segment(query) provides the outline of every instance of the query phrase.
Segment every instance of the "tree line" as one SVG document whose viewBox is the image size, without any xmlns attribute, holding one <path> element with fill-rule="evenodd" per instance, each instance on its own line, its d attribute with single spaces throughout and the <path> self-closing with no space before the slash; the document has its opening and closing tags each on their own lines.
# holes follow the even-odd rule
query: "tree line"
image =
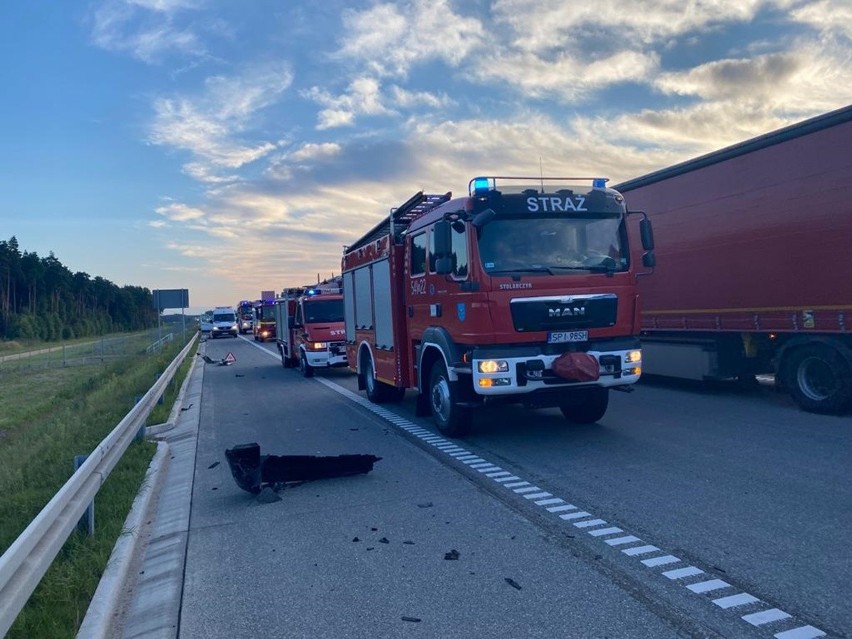
<svg viewBox="0 0 852 639">
<path fill-rule="evenodd" d="M 119 286 L 99 276 L 92 277 L 84 272 L 73 272 L 60 262 L 51 251 L 48 257 L 39 257 L 36 252 L 21 251 L 16 237 L 12 236 L 8 241 L 0 239 L 0 339 L 41 339 L 47 341 L 101 335 L 109 332 L 132 331 L 150 328 L 157 325 L 157 312 L 153 307 L 152 293 L 149 289 L 136 286 Z"/>
</svg>

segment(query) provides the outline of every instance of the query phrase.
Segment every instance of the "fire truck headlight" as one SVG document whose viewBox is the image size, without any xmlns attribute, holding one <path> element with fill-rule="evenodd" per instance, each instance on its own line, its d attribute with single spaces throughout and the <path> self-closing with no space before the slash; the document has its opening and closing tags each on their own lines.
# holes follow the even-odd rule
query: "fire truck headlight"
<svg viewBox="0 0 852 639">
<path fill-rule="evenodd" d="M 307 343 L 308 350 L 318 351 L 325 350 L 328 345 L 324 342 L 311 342 Z"/>
<path fill-rule="evenodd" d="M 478 380 L 478 386 L 485 388 L 489 388 L 497 386 L 507 386 L 511 385 L 511 378 L 483 378 Z"/>
<path fill-rule="evenodd" d="M 508 362 L 504 360 L 484 360 L 479 362 L 478 363 L 478 371 L 481 373 L 489 373 L 508 372 L 509 369 Z"/>
<path fill-rule="evenodd" d="M 625 363 L 635 363 L 641 361 L 641 350 L 636 350 L 634 351 L 629 351 L 625 356 Z"/>
</svg>

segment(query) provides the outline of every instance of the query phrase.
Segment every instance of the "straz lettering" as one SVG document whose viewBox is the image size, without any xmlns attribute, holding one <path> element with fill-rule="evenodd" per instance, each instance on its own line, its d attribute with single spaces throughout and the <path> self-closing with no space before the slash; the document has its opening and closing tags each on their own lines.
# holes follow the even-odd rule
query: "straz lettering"
<svg viewBox="0 0 852 639">
<path fill-rule="evenodd" d="M 411 281 L 411 295 L 422 295 L 426 293 L 426 279 L 422 277 Z"/>
<path fill-rule="evenodd" d="M 585 316 L 587 310 L 583 307 L 562 307 L 558 308 L 548 308 L 548 318 L 573 317 L 580 317 Z"/>
<path fill-rule="evenodd" d="M 530 283 L 503 283 L 498 285 L 499 290 L 504 290 L 527 289 L 532 289 L 533 285 Z"/>
<path fill-rule="evenodd" d="M 543 196 L 527 198 L 528 211 L 533 212 L 586 212 L 589 210 L 585 206 L 585 197 L 581 196 L 567 197 Z"/>
</svg>

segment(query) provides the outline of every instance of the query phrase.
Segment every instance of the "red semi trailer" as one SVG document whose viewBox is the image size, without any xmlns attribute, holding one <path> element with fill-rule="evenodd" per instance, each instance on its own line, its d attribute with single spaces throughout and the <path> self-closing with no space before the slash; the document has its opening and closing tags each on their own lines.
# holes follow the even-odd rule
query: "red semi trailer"
<svg viewBox="0 0 852 639">
<path fill-rule="evenodd" d="M 694 379 L 751 378 L 756 374 L 772 373 L 804 411 L 841 413 L 852 404 L 852 152 L 852 105 L 615 186 L 635 206 L 645 209 L 655 225 L 658 265 L 654 277 L 640 280 L 644 373 Z"/>
<path fill-rule="evenodd" d="M 471 426 L 471 409 L 486 402 L 520 402 L 531 407 L 559 406 L 568 420 L 584 423 L 596 422 L 606 411 L 610 389 L 629 389 L 640 377 L 642 364 L 638 338 L 639 318 L 636 279 L 643 267 L 653 267 L 653 240 L 648 220 L 640 222 L 646 255 L 636 264 L 628 248 L 628 210 L 620 193 L 606 187 L 604 179 L 482 177 L 470 181 L 468 196 L 452 199 L 451 195 L 416 194 L 344 251 L 342 264 L 346 339 L 349 366 L 358 373 L 358 384 L 373 402 L 400 400 L 407 388 L 418 389 L 417 414 L 430 414 L 444 435 L 463 436 Z"/>
</svg>

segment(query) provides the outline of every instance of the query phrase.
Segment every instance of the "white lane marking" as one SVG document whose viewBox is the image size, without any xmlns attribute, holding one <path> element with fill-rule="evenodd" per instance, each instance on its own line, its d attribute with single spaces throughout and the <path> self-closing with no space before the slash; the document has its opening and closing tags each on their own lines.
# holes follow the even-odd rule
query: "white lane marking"
<svg viewBox="0 0 852 639">
<path fill-rule="evenodd" d="M 589 532 L 590 535 L 595 537 L 623 532 L 622 528 L 614 527 L 607 527 L 609 528 L 598 529 L 590 531 Z"/>
<path fill-rule="evenodd" d="M 560 519 L 566 520 L 566 521 L 574 519 L 581 519 L 579 518 L 591 517 L 590 513 L 583 511 L 579 511 L 577 512 L 560 515 Z"/>
<path fill-rule="evenodd" d="M 613 546 L 622 545 L 627 543 L 631 543 L 641 541 L 638 537 L 632 535 L 622 536 L 623 537 L 612 538 L 604 540 L 608 545 Z"/>
<path fill-rule="evenodd" d="M 724 588 L 731 587 L 729 583 L 719 579 L 710 580 L 693 584 L 687 586 L 688 589 L 696 593 L 702 593 Z"/>
<path fill-rule="evenodd" d="M 471 464 L 471 468 L 479 470 L 486 468 L 496 470 L 500 468 L 489 462 L 482 462 L 484 463 Z"/>
<path fill-rule="evenodd" d="M 541 499 L 546 497 L 550 497 L 553 495 L 548 492 L 537 492 L 539 493 L 525 494 L 524 497 L 530 500 Z"/>
<path fill-rule="evenodd" d="M 540 501 L 535 501 L 536 505 L 543 506 L 554 504 L 559 504 L 564 503 L 564 500 L 560 498 L 553 498 L 551 499 L 543 499 Z"/>
<path fill-rule="evenodd" d="M 498 466 L 485 464 L 486 460 L 469 452 L 447 440 L 387 410 L 373 404 L 361 396 L 323 378 L 313 378 L 331 389 L 448 455 L 484 473 L 495 482 L 511 488 L 532 485 L 519 477 L 502 470 Z M 810 624 L 775 634 L 775 639 L 812 639 L 825 636 L 824 632 Z M 777 609 L 743 615 L 742 619 L 755 626 L 789 618 L 789 614 Z M 734 607 L 759 600 L 746 593 L 712 600 L 721 608 Z M 534 502 L 549 512 L 556 513 L 577 509 L 575 505 L 565 504 L 561 498 L 549 498 Z M 589 527 L 606 524 L 605 520 L 595 519 L 593 514 L 583 511 L 558 515 L 565 521 L 590 517 L 589 521 L 574 523 L 578 527 Z M 726 582 L 716 579 L 686 586 L 697 594 L 730 586 Z M 700 568 L 690 567 L 663 572 L 670 580 L 704 573 Z M 623 549 L 622 553 L 632 557 L 660 551 L 656 546 L 647 544 Z M 642 560 L 643 564 L 650 567 L 682 561 L 670 554 L 658 557 Z M 618 538 L 602 539 L 611 546 L 642 541 L 631 534 Z M 589 533 L 601 537 L 610 533 L 595 529 Z M 279 355 L 253 344 L 277 360 Z M 524 495 L 529 499 L 536 499 L 537 495 Z"/>
<path fill-rule="evenodd" d="M 769 623 L 780 620 L 790 618 L 791 615 L 777 608 L 767 610 L 742 616 L 742 619 L 755 626 L 763 625 Z"/>
<path fill-rule="evenodd" d="M 646 545 L 629 548 L 621 551 L 628 556 L 633 556 L 645 554 L 661 550 L 657 547 L 652 545 Z"/>
<path fill-rule="evenodd" d="M 549 507 L 546 509 L 547 511 L 553 513 L 565 511 L 570 510 L 577 510 L 577 507 L 571 504 L 558 505 L 560 506 Z"/>
<path fill-rule="evenodd" d="M 757 598 L 747 593 L 741 593 L 712 600 L 714 604 L 724 609 L 740 606 L 761 601 Z"/>
<path fill-rule="evenodd" d="M 688 567 L 666 571 L 662 573 L 664 576 L 672 580 L 703 574 L 705 571 L 693 566 Z"/>
<path fill-rule="evenodd" d="M 534 486 L 528 486 L 520 488 L 514 489 L 514 493 L 522 494 L 537 491 L 541 492 L 541 488 Z"/>
<path fill-rule="evenodd" d="M 649 567 L 653 567 L 661 565 L 664 565 L 681 561 L 680 559 L 672 555 L 667 555 L 643 560 L 640 562 Z"/>
<path fill-rule="evenodd" d="M 826 636 L 826 633 L 812 626 L 808 625 L 778 633 L 773 636 L 777 639 L 813 639 Z"/>
</svg>

